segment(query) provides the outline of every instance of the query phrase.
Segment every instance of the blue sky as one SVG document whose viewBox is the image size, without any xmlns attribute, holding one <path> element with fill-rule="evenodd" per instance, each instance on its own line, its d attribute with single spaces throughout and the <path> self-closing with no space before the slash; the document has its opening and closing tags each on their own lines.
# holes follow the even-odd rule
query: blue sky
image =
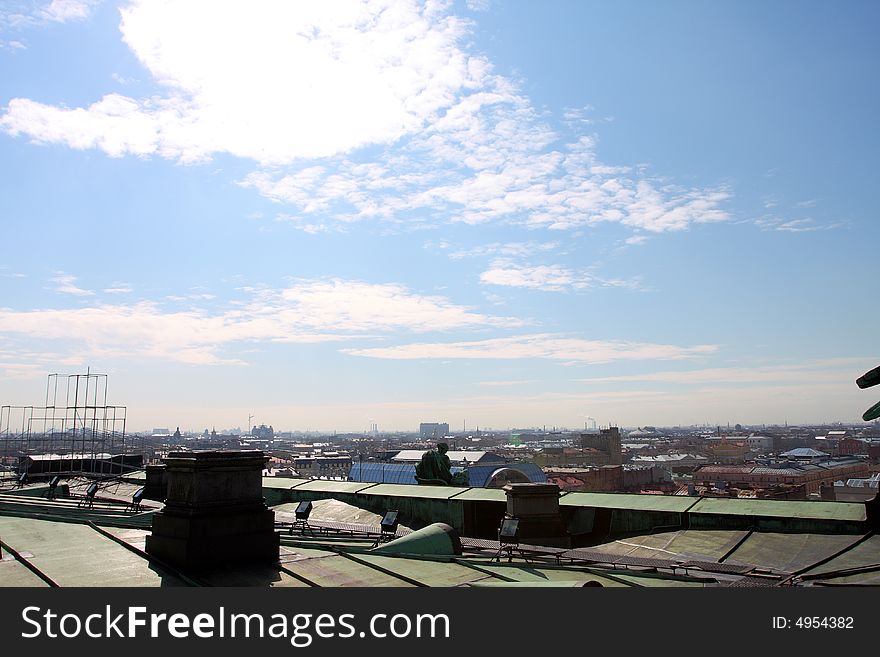
<svg viewBox="0 0 880 657">
<path fill-rule="evenodd" d="M 855 387 L 854 378 L 877 364 L 876 247 L 879 238 L 872 193 L 878 178 L 877 3 L 771 2 L 329 2 L 10 1 L 0 11 L 0 198 L 4 248 L 0 256 L 0 400 L 5 404 L 39 403 L 47 373 L 107 372 L 111 402 L 128 406 L 129 429 L 246 427 L 248 415 L 282 429 L 414 429 L 420 421 L 448 421 L 452 427 L 581 426 L 588 422 L 646 425 L 854 421 L 876 396 Z"/>
</svg>

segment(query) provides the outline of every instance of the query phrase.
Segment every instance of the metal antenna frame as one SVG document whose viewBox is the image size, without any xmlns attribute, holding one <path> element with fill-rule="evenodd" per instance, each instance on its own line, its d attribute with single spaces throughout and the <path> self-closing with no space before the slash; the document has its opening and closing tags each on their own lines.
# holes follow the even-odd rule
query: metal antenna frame
<svg viewBox="0 0 880 657">
<path fill-rule="evenodd" d="M 109 453 L 126 454 L 126 407 L 107 404 L 107 374 L 95 374 L 87 370 L 86 374 L 60 375 L 56 373 L 48 374 L 44 406 L 0 405 L 0 444 L 4 461 L 16 456 L 20 461 L 30 454 L 58 454 L 69 457 L 57 459 L 57 469 L 52 463 L 47 471 L 36 473 L 42 475 L 65 474 L 118 475 L 125 471 L 125 463 L 114 464 L 103 456 Z"/>
</svg>

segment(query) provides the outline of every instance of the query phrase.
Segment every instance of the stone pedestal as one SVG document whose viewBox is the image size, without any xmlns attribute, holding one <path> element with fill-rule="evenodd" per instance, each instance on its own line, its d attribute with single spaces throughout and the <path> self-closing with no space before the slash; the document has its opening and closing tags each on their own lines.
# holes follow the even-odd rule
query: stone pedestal
<svg viewBox="0 0 880 657">
<path fill-rule="evenodd" d="M 152 534 L 146 538 L 146 552 L 173 565 L 187 569 L 209 568 L 229 563 L 252 561 L 276 562 L 279 556 L 279 536 L 274 530 L 274 512 L 267 508 L 262 493 L 262 472 L 266 459 L 260 451 L 204 451 L 200 452 L 173 452 L 164 460 L 168 479 L 166 507 L 154 516 Z"/>
<path fill-rule="evenodd" d="M 503 487 L 507 497 L 507 505 L 506 516 L 518 518 L 518 542 L 552 546 L 567 547 L 571 542 L 565 530 L 559 507 L 559 487 L 554 484 L 530 483 L 514 483 Z"/>
</svg>

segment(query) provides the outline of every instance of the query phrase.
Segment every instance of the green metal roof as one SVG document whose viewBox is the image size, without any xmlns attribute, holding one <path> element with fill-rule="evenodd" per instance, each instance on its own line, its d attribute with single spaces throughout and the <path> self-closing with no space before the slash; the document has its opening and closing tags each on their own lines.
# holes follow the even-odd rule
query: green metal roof
<svg viewBox="0 0 880 657">
<path fill-rule="evenodd" d="M 451 498 L 455 500 L 474 501 L 494 501 L 506 503 L 506 493 L 500 489 L 470 488 L 461 493 Z"/>
<path fill-rule="evenodd" d="M 548 581 L 520 581 L 510 582 L 487 579 L 466 584 L 471 587 L 488 587 L 493 588 L 497 587 L 506 588 L 549 588 L 582 587 L 588 582 L 597 580 L 584 579 L 580 580 Z"/>
<path fill-rule="evenodd" d="M 307 541 L 303 538 L 303 543 L 314 545 L 314 547 L 305 547 L 301 542 L 294 545 L 285 545 L 281 547 L 286 553 L 286 558 L 289 558 L 292 562 L 304 559 L 326 557 L 336 554 L 320 541 L 314 539 Z M 364 547 L 368 547 L 373 543 L 371 542 Z"/>
<path fill-rule="evenodd" d="M 286 490 L 309 482 L 312 480 L 304 479 L 300 479 L 281 477 L 262 477 L 262 488 L 279 489 Z"/>
<path fill-rule="evenodd" d="M 624 587 L 630 584 L 577 569 L 561 568 L 549 568 L 524 564 L 519 560 L 512 563 L 491 563 L 487 561 L 477 564 L 480 570 L 509 581 L 527 583 L 543 582 L 548 584 L 558 582 L 562 585 L 575 581 L 596 580 L 605 587 Z"/>
<path fill-rule="evenodd" d="M 621 573 L 614 576 L 626 582 L 639 586 L 656 588 L 657 587 L 683 587 L 700 588 L 706 586 L 706 583 L 698 581 L 691 581 L 680 579 L 635 576 Z"/>
<path fill-rule="evenodd" d="M 168 573 L 160 574 L 147 559 L 134 553 L 87 525 L 0 516 L 0 536 L 3 542 L 22 554 L 29 553 L 27 560 L 60 586 L 153 586 L 184 585 L 182 581 Z"/>
<path fill-rule="evenodd" d="M 296 486 L 296 491 L 307 491 L 333 493 L 355 493 L 375 485 L 375 484 L 367 482 L 353 482 L 329 480 L 311 480 Z"/>
<path fill-rule="evenodd" d="M 589 550 L 611 555 L 645 558 L 678 559 L 695 559 L 713 561 L 722 557 L 742 539 L 747 532 L 742 530 L 716 530 L 689 529 L 676 531 L 642 535 L 618 539 L 614 541 L 589 547 Z"/>
<path fill-rule="evenodd" d="M 719 559 L 729 552 L 743 537 L 747 532 L 740 530 L 694 530 L 679 531 L 674 534 L 672 539 L 664 548 L 668 550 L 689 557 L 701 557 L 711 560 Z"/>
<path fill-rule="evenodd" d="M 256 586 L 309 588 L 309 584 L 283 571 L 272 565 L 254 565 L 246 564 L 199 575 L 199 581 L 210 586 L 233 586 L 252 587 Z"/>
<path fill-rule="evenodd" d="M 281 565 L 243 565 L 195 575 L 196 583 L 221 586 L 447 586 L 476 585 L 575 586 L 591 580 L 606 586 L 701 586 L 713 581 L 708 572 L 701 581 L 693 578 L 627 570 L 613 570 L 574 564 L 525 563 L 517 557 L 512 564 L 491 562 L 491 552 L 469 553 L 461 557 L 423 557 L 379 554 L 370 551 L 370 539 L 317 534 L 282 536 Z M 140 529 L 97 529 L 88 525 L 0 515 L 0 538 L 29 562 L 60 586 L 152 586 L 185 584 L 181 579 L 153 565 L 142 551 L 147 531 Z M 730 562 L 745 562 L 789 572 L 842 552 L 830 562 L 811 571 L 815 574 L 837 569 L 870 566 L 880 563 L 880 537 L 870 537 L 847 551 L 860 537 L 850 535 L 762 533 L 754 532 L 730 555 Z M 674 559 L 678 556 L 715 560 L 745 535 L 742 531 L 693 530 L 648 534 L 589 548 L 611 554 Z M 5 551 L 0 566 L 0 586 L 41 586 L 46 583 Z M 828 575 L 828 581 L 844 583 L 865 583 L 878 581 L 878 573 Z"/>
<path fill-rule="evenodd" d="M 399 558 L 372 554 L 359 554 L 358 557 L 364 561 L 378 566 L 420 582 L 428 586 L 456 586 L 489 578 L 489 576 L 456 563 L 424 560 Z"/>
<path fill-rule="evenodd" d="M 196 575 L 196 583 L 227 586 L 442 586 L 511 584 L 573 586 L 592 579 L 606 586 L 702 586 L 706 581 L 650 574 L 550 562 L 501 564 L 491 563 L 491 552 L 469 552 L 457 559 L 377 554 L 369 551 L 373 541 L 366 536 L 317 533 L 282 535 L 281 565 L 243 566 Z M 76 499 L 61 500 L 0 495 L 0 539 L 60 586 L 150 586 L 191 584 L 153 564 L 143 552 L 147 531 L 130 523 L 144 514 L 125 513 L 119 505 L 98 504 L 94 510 L 76 509 Z M 600 493 L 568 493 L 559 499 L 563 507 L 597 507 L 636 512 L 684 512 L 738 516 L 753 516 L 863 522 L 864 504 L 708 498 Z M 873 537 L 853 547 L 859 536 L 824 534 L 754 532 L 729 557 L 730 562 L 743 562 L 790 572 L 840 553 L 824 566 L 813 569 L 812 574 L 843 568 L 864 567 L 880 563 L 880 539 Z M 507 499 L 503 490 L 493 489 L 420 486 L 321 480 L 263 478 L 266 488 L 299 489 L 347 499 L 383 496 L 437 501 L 422 504 L 441 512 L 447 501 L 502 503 Z M 747 535 L 741 530 L 693 529 L 635 536 L 587 549 L 612 555 L 715 561 Z M 19 561 L 13 560 L 7 551 L 0 563 L 0 586 L 47 584 Z M 863 583 L 879 579 L 875 572 L 845 573 L 833 577 L 835 582 Z M 119 529 L 99 529 L 83 523 L 88 518 L 101 525 L 128 521 Z M 49 511 L 65 522 L 36 517 Z"/>
<path fill-rule="evenodd" d="M 387 484 L 377 484 L 361 491 L 361 495 L 376 496 L 405 497 L 429 499 L 448 499 L 460 493 L 465 489 L 447 486 L 431 486 L 409 485 Z"/>
<path fill-rule="evenodd" d="M 682 496 L 597 493 L 570 492 L 560 497 L 560 505 L 570 506 L 596 507 L 628 510 L 649 511 L 682 512 L 687 511 L 694 503 L 694 498 Z"/>
<path fill-rule="evenodd" d="M 826 578 L 821 581 L 839 585 L 861 585 L 880 586 L 880 572 L 872 572 L 870 573 L 865 573 Z"/>
<path fill-rule="evenodd" d="M 153 511 L 131 512 L 125 503 L 117 502 L 96 501 L 92 507 L 80 506 L 77 498 L 61 498 L 53 500 L 39 497 L 6 493 L 0 496 L 0 514 L 11 516 L 30 517 L 43 517 L 49 519 L 67 519 L 82 522 L 89 520 L 98 521 L 109 524 L 151 526 Z"/>
<path fill-rule="evenodd" d="M 854 568 L 862 567 L 880 563 L 880 535 L 875 535 L 829 561 L 808 571 L 804 574 L 813 575 Z"/>
<path fill-rule="evenodd" d="M 378 586 L 409 587 L 413 585 L 402 578 L 398 578 L 359 562 L 336 554 L 316 558 L 312 558 L 285 564 L 285 567 L 319 586 L 341 587 L 352 586 Z"/>
<path fill-rule="evenodd" d="M 791 534 L 754 532 L 727 559 L 732 561 L 755 564 L 787 572 L 793 572 L 816 563 L 842 550 L 856 542 L 859 537 L 851 535 L 805 534 Z M 875 550 L 875 557 L 880 557 Z"/>
<path fill-rule="evenodd" d="M 41 579 L 22 564 L 12 558 L 4 553 L 4 557 L 0 563 L 0 583 L 3 586 L 18 587 L 48 587 L 48 584 Z"/>
<path fill-rule="evenodd" d="M 714 514 L 780 517 L 785 518 L 838 520 L 859 522 L 865 520 L 865 505 L 861 503 L 840 502 L 750 499 L 701 498 L 689 512 L 693 514 Z"/>
</svg>

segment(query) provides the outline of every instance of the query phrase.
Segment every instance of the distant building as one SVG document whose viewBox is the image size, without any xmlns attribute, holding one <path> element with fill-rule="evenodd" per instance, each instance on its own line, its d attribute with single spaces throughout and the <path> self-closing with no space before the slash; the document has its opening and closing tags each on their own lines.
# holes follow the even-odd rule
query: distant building
<svg viewBox="0 0 880 657">
<path fill-rule="evenodd" d="M 350 454 L 330 453 L 321 453 L 323 454 L 298 456 L 293 459 L 293 466 L 302 477 L 347 477 L 352 465 L 352 460 Z"/>
<path fill-rule="evenodd" d="M 590 447 L 561 447 L 549 446 L 541 449 L 534 457 L 534 461 L 543 467 L 598 467 L 610 465 L 620 465 L 612 463 L 613 459 L 609 452 Z"/>
<path fill-rule="evenodd" d="M 445 436 L 449 434 L 449 423 L 421 423 L 419 427 L 420 438 L 423 440 L 442 440 Z"/>
<path fill-rule="evenodd" d="M 261 425 L 253 427 L 251 431 L 251 435 L 256 438 L 266 440 L 273 440 L 275 436 L 274 430 L 272 426 L 268 426 L 262 423 Z"/>
<path fill-rule="evenodd" d="M 880 473 L 876 473 L 870 477 L 864 478 L 851 478 L 844 481 L 843 480 L 835 481 L 833 486 L 821 486 L 821 497 L 825 500 L 843 501 L 862 502 L 873 499 L 880 491 Z"/>
<path fill-rule="evenodd" d="M 611 427 L 607 429 L 601 429 L 599 434 L 580 434 L 579 446 L 582 448 L 588 448 L 597 450 L 604 453 L 608 456 L 607 465 L 622 465 L 621 439 L 618 427 Z"/>
<path fill-rule="evenodd" d="M 868 446 L 864 441 L 847 437 L 839 439 L 835 451 L 837 455 L 842 455 L 868 454 Z"/>
<path fill-rule="evenodd" d="M 622 466 L 613 466 L 609 465 L 596 468 L 545 468 L 548 482 L 557 484 L 561 489 L 570 491 L 605 492 L 639 491 L 645 488 L 661 488 L 665 487 L 671 492 L 674 488 L 671 475 L 667 470 L 655 467 L 632 469 L 626 469 Z"/>
<path fill-rule="evenodd" d="M 456 451 L 449 450 L 446 454 L 449 458 L 452 465 L 465 467 L 471 465 L 506 464 L 506 459 L 496 454 L 479 450 L 467 451 L 464 450 Z M 394 463 L 419 463 L 422 457 L 428 450 L 401 450 L 390 459 Z"/>
<path fill-rule="evenodd" d="M 751 434 L 746 439 L 749 449 L 754 452 L 765 453 L 775 452 L 775 439 L 771 436 L 766 436 Z"/>
<path fill-rule="evenodd" d="M 143 454 L 121 454 L 99 453 L 84 454 L 80 453 L 69 454 L 49 454 L 31 455 L 20 457 L 19 464 L 19 471 L 34 475 L 67 474 L 83 472 L 109 474 L 119 474 L 143 468 Z"/>
<path fill-rule="evenodd" d="M 709 454 L 711 459 L 717 463 L 726 464 L 742 463 L 750 450 L 750 447 L 747 439 L 737 440 L 730 440 L 726 437 L 720 438 L 711 438 L 706 440 L 706 450 Z"/>
<path fill-rule="evenodd" d="M 697 468 L 693 474 L 694 482 L 709 485 L 723 482 L 727 485 L 742 488 L 758 489 L 774 487 L 780 485 L 803 486 L 804 495 L 819 492 L 822 485 L 831 486 L 838 480 L 868 477 L 871 470 L 867 461 L 852 457 L 833 459 L 828 458 L 811 462 L 785 461 L 738 465 L 708 465 Z"/>
<path fill-rule="evenodd" d="M 671 472 L 691 472 L 694 468 L 707 464 L 709 458 L 699 455 L 676 453 L 671 454 L 645 455 L 634 456 L 631 461 L 633 466 L 644 467 L 659 467 Z"/>
<path fill-rule="evenodd" d="M 635 430 L 631 431 L 627 434 L 627 439 L 631 441 L 634 440 L 648 440 L 662 437 L 662 435 L 655 427 L 648 426 L 644 427 L 640 427 Z"/>
<path fill-rule="evenodd" d="M 780 457 L 795 460 L 801 462 L 815 462 L 827 458 L 830 454 L 810 448 L 795 448 L 797 449 L 790 450 L 779 455 Z"/>
</svg>

